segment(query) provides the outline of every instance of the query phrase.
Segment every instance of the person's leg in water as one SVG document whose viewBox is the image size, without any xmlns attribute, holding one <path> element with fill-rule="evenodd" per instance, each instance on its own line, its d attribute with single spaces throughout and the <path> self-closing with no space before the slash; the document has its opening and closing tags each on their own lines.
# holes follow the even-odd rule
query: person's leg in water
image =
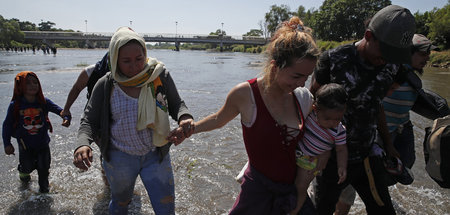
<svg viewBox="0 0 450 215">
<path fill-rule="evenodd" d="M 111 159 L 107 162 L 104 158 L 102 163 L 110 186 L 111 194 L 111 200 L 109 206 L 109 215 L 121 214 L 120 215 L 128 213 L 128 206 L 132 199 L 136 179 L 140 171 L 141 167 L 141 162 L 142 156 L 136 156 L 127 154 L 116 149 L 112 149 L 109 151 Z"/>
<path fill-rule="evenodd" d="M 18 167 L 19 175 L 19 179 L 24 183 L 28 183 L 31 179 L 30 173 L 36 168 L 36 157 L 34 151 L 34 150 L 26 148 L 20 144 L 19 145 L 19 163 Z"/>
<path fill-rule="evenodd" d="M 38 150 L 37 159 L 37 168 L 39 179 L 39 191 L 42 193 L 48 193 L 49 191 L 49 180 L 48 180 L 51 161 L 51 155 L 49 146 L 43 148 Z"/>
<path fill-rule="evenodd" d="M 140 176 L 150 198 L 152 206 L 156 215 L 166 215 L 175 214 L 175 199 L 174 182 L 174 178 L 171 164 L 170 153 L 166 154 L 161 163 L 159 154 L 157 150 L 154 151 L 150 152 L 146 155 L 142 165 L 142 168 L 140 172 Z"/>
<path fill-rule="evenodd" d="M 356 197 L 356 192 L 352 186 L 350 185 L 348 185 L 341 193 L 338 203 L 336 204 L 336 208 L 334 214 L 335 215 L 347 215 L 349 212 L 351 207 L 354 203 L 354 201 Z"/>
<path fill-rule="evenodd" d="M 348 169 L 347 178 L 342 184 L 337 184 L 339 177 L 337 171 L 337 163 L 335 159 L 330 158 L 327 163 L 326 168 L 322 172 L 322 174 L 316 177 L 316 182 L 314 185 L 314 200 L 318 214 L 332 214 L 335 210 L 335 206 L 337 202 L 341 192 L 348 184 L 350 179 L 352 178 L 352 171 Z"/>
<path fill-rule="evenodd" d="M 109 187 L 109 185 L 106 175 L 105 171 L 103 167 L 103 164 L 102 166 L 101 164 L 101 169 L 102 179 L 104 183 L 105 186 L 108 187 Z M 103 162 L 103 157 L 104 156 L 100 155 L 100 163 L 102 164 Z"/>
<path fill-rule="evenodd" d="M 395 135 L 392 135 L 393 143 L 395 148 L 398 152 L 400 155 L 400 159 L 405 167 L 411 169 L 414 163 L 416 158 L 415 153 L 415 147 L 413 127 L 413 126 L 410 120 L 409 122 L 404 124 L 401 130 L 401 131 L 396 132 Z"/>
<path fill-rule="evenodd" d="M 385 175 L 385 171 L 384 166 L 380 157 L 367 157 L 364 161 L 359 163 L 353 164 L 353 169 L 354 175 L 351 184 L 357 192 L 360 197 L 365 205 L 367 214 L 371 215 L 374 214 L 379 215 L 377 214 L 388 215 L 395 214 L 388 188 L 386 184 Z"/>
</svg>

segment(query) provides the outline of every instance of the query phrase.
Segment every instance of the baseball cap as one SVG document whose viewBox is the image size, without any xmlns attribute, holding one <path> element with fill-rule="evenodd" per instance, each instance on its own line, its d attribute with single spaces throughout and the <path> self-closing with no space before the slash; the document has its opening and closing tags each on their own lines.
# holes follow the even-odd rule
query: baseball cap
<svg viewBox="0 0 450 215">
<path fill-rule="evenodd" d="M 414 49 L 420 51 L 429 53 L 431 50 L 438 50 L 438 47 L 432 45 L 431 41 L 423 35 L 421 34 L 414 34 L 413 39 L 413 41 Z"/>
<path fill-rule="evenodd" d="M 371 20 L 368 26 L 368 28 L 375 36 L 379 41 L 381 54 L 388 63 L 410 63 L 411 61 L 412 38 L 415 31 L 415 21 L 414 17 L 408 9 L 395 5 L 389 5 L 376 13 Z"/>
</svg>

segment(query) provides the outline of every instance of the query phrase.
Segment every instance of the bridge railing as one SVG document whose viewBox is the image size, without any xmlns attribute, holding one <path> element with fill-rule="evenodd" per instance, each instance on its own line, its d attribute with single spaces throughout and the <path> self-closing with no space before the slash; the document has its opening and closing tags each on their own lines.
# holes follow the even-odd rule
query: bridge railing
<svg viewBox="0 0 450 215">
<path fill-rule="evenodd" d="M 249 36 L 227 35 L 218 35 L 196 34 L 185 34 L 163 33 L 138 33 L 142 36 L 148 40 L 161 42 L 162 41 L 173 42 L 177 41 L 186 42 L 206 42 L 234 44 L 259 44 L 257 45 L 265 44 L 268 40 L 262 37 Z M 110 32 L 66 32 L 44 31 L 24 31 L 26 39 L 37 39 L 60 40 L 74 39 L 75 40 L 91 40 L 108 41 L 114 34 Z"/>
</svg>

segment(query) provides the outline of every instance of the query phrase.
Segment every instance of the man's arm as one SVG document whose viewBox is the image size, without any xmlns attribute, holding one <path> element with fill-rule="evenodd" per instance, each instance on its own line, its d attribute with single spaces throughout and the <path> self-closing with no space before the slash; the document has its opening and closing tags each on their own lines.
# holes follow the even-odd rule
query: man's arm
<svg viewBox="0 0 450 215">
<path fill-rule="evenodd" d="M 62 116 L 71 115 L 70 110 L 71 107 L 75 101 L 78 97 L 80 93 L 87 85 L 89 78 L 89 77 L 85 69 L 83 69 L 83 70 L 78 77 L 77 81 L 74 84 L 68 95 L 65 105 L 62 112 L 61 113 Z"/>
</svg>

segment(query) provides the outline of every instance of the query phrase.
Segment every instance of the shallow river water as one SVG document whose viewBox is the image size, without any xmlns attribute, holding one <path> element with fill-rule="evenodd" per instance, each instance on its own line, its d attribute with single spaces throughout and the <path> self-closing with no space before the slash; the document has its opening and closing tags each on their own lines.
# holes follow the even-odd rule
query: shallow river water
<svg viewBox="0 0 450 215">
<path fill-rule="evenodd" d="M 100 169 L 98 148 L 94 146 L 94 165 L 89 171 L 83 172 L 72 166 L 72 155 L 75 147 L 76 135 L 81 114 L 86 101 L 86 94 L 84 90 L 71 108 L 73 118 L 72 125 L 68 128 L 60 126 L 61 120 L 57 115 L 49 114 L 54 128 L 50 143 L 52 158 L 50 173 L 51 193 L 43 195 L 38 194 L 37 173 L 33 172 L 30 187 L 22 187 L 17 172 L 18 154 L 9 157 L 0 152 L 0 214 L 106 214 L 109 197 L 108 189 L 103 184 Z M 240 120 L 236 118 L 224 127 L 215 131 L 194 135 L 179 146 L 170 148 L 175 179 L 176 203 L 176 213 L 192 215 L 205 214 L 226 214 L 233 204 L 240 189 L 239 184 L 233 179 L 247 160 L 242 138 Z M 196 119 L 200 119 L 218 110 L 223 103 L 229 90 L 235 85 L 258 75 L 261 70 L 262 55 L 234 53 L 213 53 L 201 51 L 185 51 L 175 52 L 167 50 L 150 50 L 149 55 L 163 61 L 171 73 L 180 94 Z M 103 56 L 106 50 L 70 50 L 60 49 L 56 56 L 30 52 L 20 53 L 0 51 L 0 116 L 3 120 L 12 95 L 14 75 L 21 71 L 28 70 L 36 72 L 42 84 L 44 95 L 62 107 L 69 91 L 85 64 L 93 64 Z M 450 190 L 443 189 L 431 180 L 424 170 L 422 147 L 424 128 L 431 125 L 432 121 L 412 113 L 412 117 L 415 127 L 417 160 L 412 170 L 415 177 L 414 183 L 408 186 L 396 185 L 389 188 L 399 214 L 437 214 L 442 215 L 450 213 Z M 450 101 L 450 70 L 429 68 L 423 77 L 424 87 L 440 94 Z M 150 202 L 142 183 L 138 179 L 130 209 L 130 214 L 153 214 Z M 358 198 L 350 214 L 365 214 L 364 205 Z M 172 129 L 177 125 L 172 120 Z"/>
</svg>

